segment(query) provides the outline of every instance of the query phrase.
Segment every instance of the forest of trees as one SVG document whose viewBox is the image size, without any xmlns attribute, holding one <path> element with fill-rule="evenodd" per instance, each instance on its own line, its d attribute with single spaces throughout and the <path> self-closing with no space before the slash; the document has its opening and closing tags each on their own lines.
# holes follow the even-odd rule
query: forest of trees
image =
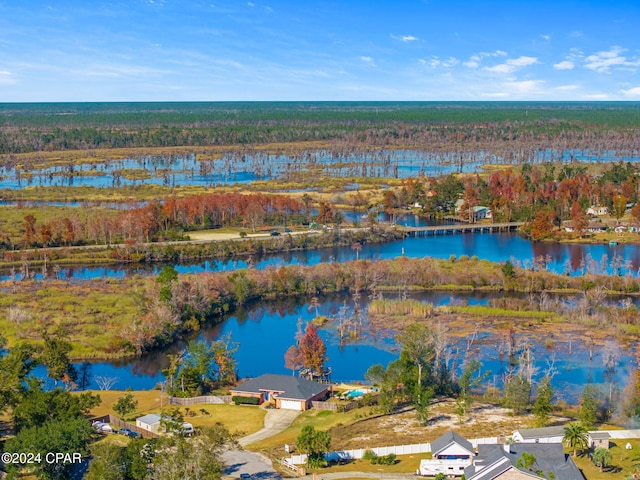
<svg viewBox="0 0 640 480">
<path fill-rule="evenodd" d="M 491 149 L 494 154 L 516 155 L 539 150 L 589 149 L 601 151 L 637 151 L 639 146 L 636 130 L 640 113 L 635 104 L 589 103 L 500 103 L 368 102 L 352 103 L 326 102 L 265 102 L 260 104 L 242 103 L 112 104 L 0 105 L 0 154 L 60 150 L 80 150 L 102 148 L 222 145 L 231 145 L 328 140 L 354 145 L 380 146 L 399 145 L 415 148 L 427 148 L 437 151 Z"/>
</svg>

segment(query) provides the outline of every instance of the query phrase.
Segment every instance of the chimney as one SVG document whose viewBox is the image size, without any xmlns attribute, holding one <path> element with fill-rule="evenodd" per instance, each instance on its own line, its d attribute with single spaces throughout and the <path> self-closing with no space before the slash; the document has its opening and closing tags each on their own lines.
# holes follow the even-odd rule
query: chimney
<svg viewBox="0 0 640 480">
<path fill-rule="evenodd" d="M 503 447 L 504 451 L 508 454 L 514 453 L 512 450 L 511 446 L 512 442 L 505 442 L 503 445 Z"/>
</svg>

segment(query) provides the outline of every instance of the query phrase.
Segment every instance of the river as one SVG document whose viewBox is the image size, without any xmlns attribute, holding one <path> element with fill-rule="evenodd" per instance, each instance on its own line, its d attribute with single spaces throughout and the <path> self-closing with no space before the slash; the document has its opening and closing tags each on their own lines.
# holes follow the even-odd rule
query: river
<svg viewBox="0 0 640 480">
<path fill-rule="evenodd" d="M 263 269 L 271 266 L 302 265 L 313 265 L 330 262 L 346 262 L 357 258 L 370 260 L 389 259 L 404 255 L 410 258 L 419 258 L 427 256 L 446 259 L 453 255 L 459 257 L 464 255 L 496 262 L 510 261 L 519 266 L 531 269 L 536 263 L 538 268 L 546 268 L 555 273 L 577 275 L 587 272 L 625 275 L 629 274 L 636 276 L 640 267 L 640 248 L 633 244 L 622 244 L 614 246 L 599 244 L 568 244 L 536 242 L 526 239 L 515 233 L 466 233 L 460 234 L 412 238 L 386 243 L 364 245 L 361 251 L 357 253 L 350 247 L 339 247 L 244 257 L 191 261 L 173 264 L 179 273 L 195 273 L 225 271 L 248 267 L 250 262 L 254 268 Z M 105 266 L 76 266 L 62 267 L 56 272 L 49 271 L 48 275 L 70 280 L 88 280 L 98 278 L 122 278 L 133 275 L 148 275 L 156 273 L 167 264 L 116 264 Z M 11 280 L 12 274 L 6 270 L 0 273 L 0 281 Z M 43 278 L 35 266 L 35 278 Z M 14 272 L 15 279 L 19 279 L 19 272 Z"/>
</svg>

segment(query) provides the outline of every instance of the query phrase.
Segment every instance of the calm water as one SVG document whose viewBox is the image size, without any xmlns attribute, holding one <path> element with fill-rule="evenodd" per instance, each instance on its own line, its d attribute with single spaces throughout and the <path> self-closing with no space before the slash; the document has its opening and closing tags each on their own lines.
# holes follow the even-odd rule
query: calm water
<svg viewBox="0 0 640 480">
<path fill-rule="evenodd" d="M 287 178 L 288 172 L 297 173 L 308 171 L 310 165 L 324 167 L 324 176 L 347 177 L 405 178 L 420 176 L 438 176 L 456 172 L 476 172 L 487 163 L 495 164 L 508 163 L 504 158 L 486 151 L 442 153 L 407 150 L 382 151 L 368 154 L 359 153 L 335 156 L 326 151 L 321 150 L 298 156 L 270 155 L 265 153 L 237 156 L 226 155 L 219 159 L 201 160 L 194 155 L 179 155 L 168 157 L 150 156 L 94 163 L 59 165 L 46 168 L 21 170 L 0 166 L 0 189 L 20 189 L 30 186 L 69 186 L 118 187 L 128 185 L 152 184 L 170 186 L 212 186 L 249 183 L 254 181 Z M 589 162 L 640 161 L 640 157 L 636 155 L 621 154 L 614 151 L 594 152 L 577 150 L 548 150 L 538 152 L 530 161 L 534 163 L 553 161 L 571 162 L 578 161 Z"/>
<path fill-rule="evenodd" d="M 240 347 L 236 355 L 239 376 L 256 376 L 266 372 L 287 374 L 291 372 L 284 367 L 284 353 L 293 343 L 300 318 L 305 325 L 315 317 L 315 310 L 306 303 L 291 300 L 274 305 L 259 305 L 229 316 L 220 324 L 203 330 L 197 338 L 212 341 L 229 332 Z M 541 338 L 530 338 L 534 362 L 539 369 L 534 378 L 541 377 L 551 359 L 557 372 L 553 380 L 560 399 L 575 401 L 586 383 L 593 383 L 608 391 L 610 383 L 622 387 L 636 367 L 633 360 L 635 347 L 622 349 L 613 342 L 618 358 L 614 369 L 607 371 L 604 364 L 602 347 L 596 347 L 591 361 L 587 346 L 573 339 L 570 353 L 568 339 L 557 335 L 551 349 L 546 348 Z M 343 309 L 347 315 L 353 314 L 353 301 L 347 296 L 332 296 L 321 303 L 319 313 L 333 320 L 318 331 L 327 345 L 328 364 L 333 370 L 332 377 L 333 381 L 357 381 L 363 379 L 365 371 L 373 364 L 380 363 L 384 365 L 398 357 L 393 330 L 370 331 L 353 344 L 341 344 L 335 327 Z M 164 380 L 160 371 L 168 366 L 166 354 L 184 349 L 184 343 L 180 343 L 165 352 L 155 352 L 138 359 L 91 363 L 91 376 L 117 377 L 116 389 L 151 389 Z M 458 339 L 452 342 L 451 366 L 459 372 L 466 361 L 476 358 L 482 362 L 484 371 L 492 371 L 485 384 L 501 387 L 503 376 L 511 366 L 509 359 L 498 354 L 499 335 L 482 332 L 467 351 L 467 339 Z M 461 302 L 484 304 L 497 296 L 487 293 L 480 295 L 440 293 L 421 293 L 414 298 L 440 305 Z M 358 303 L 366 310 L 368 299 L 363 299 Z M 43 368 L 38 368 L 36 374 L 43 377 L 46 373 Z M 93 380 L 89 386 L 97 388 Z M 389 299 L 396 294 L 388 294 Z"/>
<path fill-rule="evenodd" d="M 469 233 L 404 239 L 400 241 L 378 244 L 365 244 L 358 258 L 371 260 L 395 258 L 403 254 L 411 258 L 421 258 L 427 256 L 446 259 L 453 255 L 459 256 L 466 255 L 497 262 L 511 261 L 525 268 L 532 268 L 535 260 L 553 272 L 580 275 L 589 269 L 593 272 L 611 274 L 631 274 L 636 276 L 640 267 L 640 248 L 636 245 L 624 245 L 564 244 L 533 242 L 515 233 Z M 283 253 L 252 257 L 250 261 L 255 268 L 262 269 L 271 266 L 304 265 L 355 260 L 356 252 L 348 246 L 315 250 Z M 78 266 L 61 268 L 57 276 L 64 279 L 83 280 L 108 277 L 122 278 L 132 275 L 147 275 L 156 273 L 165 265 L 161 264 L 147 265 L 115 264 L 107 266 Z M 174 264 L 179 273 L 194 273 L 224 271 L 248 267 L 249 257 L 200 261 Z M 0 272 L 0 281 L 11 279 L 10 271 Z M 35 267 L 36 278 L 43 278 Z M 48 271 L 49 277 L 56 276 L 54 272 Z M 414 215 L 404 220 L 409 222 Z M 415 221 L 420 224 L 420 217 Z"/>
</svg>

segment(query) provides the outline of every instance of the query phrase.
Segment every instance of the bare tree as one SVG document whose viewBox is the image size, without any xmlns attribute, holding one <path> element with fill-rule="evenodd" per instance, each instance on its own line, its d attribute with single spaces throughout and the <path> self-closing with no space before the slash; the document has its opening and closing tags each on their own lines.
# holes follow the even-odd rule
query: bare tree
<svg viewBox="0 0 640 480">
<path fill-rule="evenodd" d="M 111 390 L 114 385 L 119 381 L 119 377 L 114 377 L 96 376 L 95 381 L 98 386 L 99 390 L 105 391 L 106 390 Z"/>
</svg>

